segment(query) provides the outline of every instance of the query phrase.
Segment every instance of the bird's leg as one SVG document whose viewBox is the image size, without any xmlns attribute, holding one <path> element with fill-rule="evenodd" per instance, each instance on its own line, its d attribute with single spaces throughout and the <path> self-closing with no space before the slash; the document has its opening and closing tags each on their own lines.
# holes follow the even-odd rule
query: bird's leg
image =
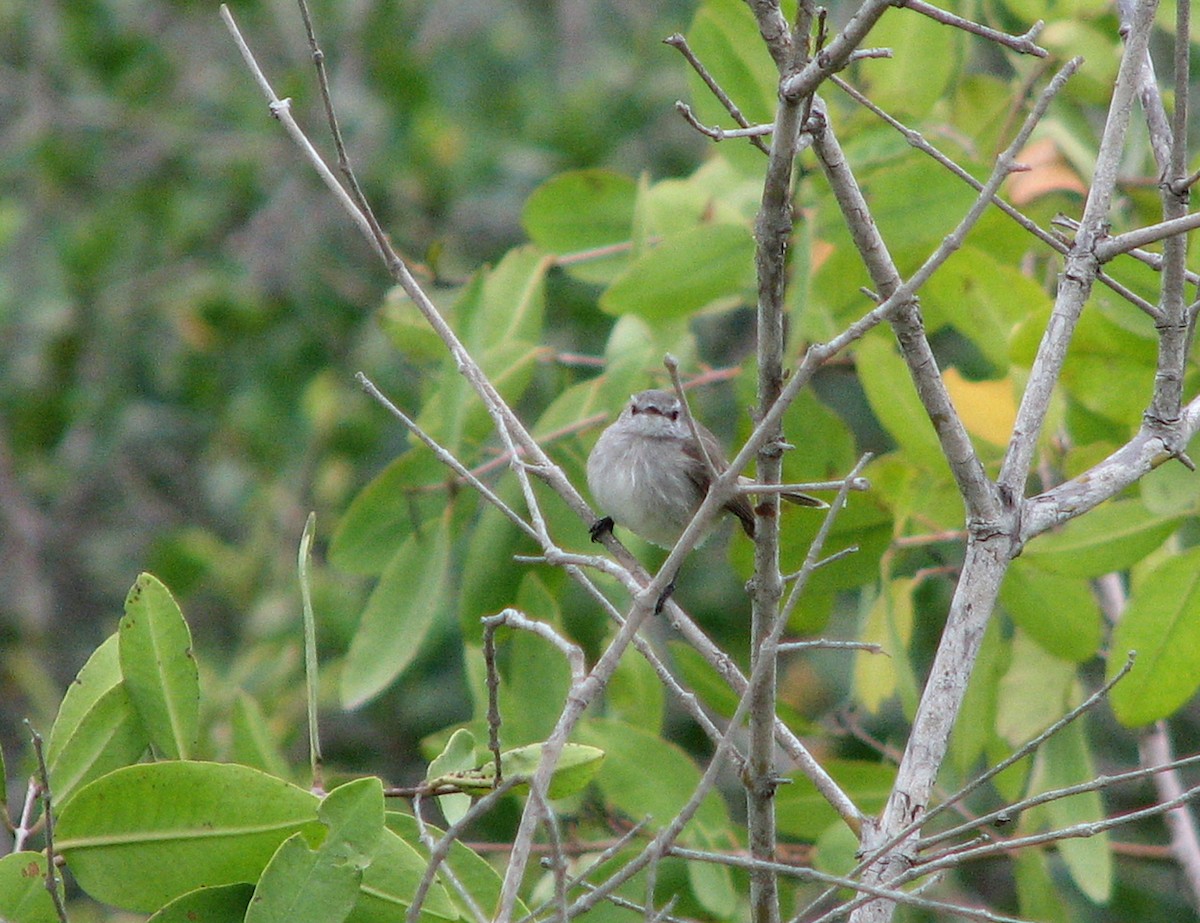
<svg viewBox="0 0 1200 923">
<path fill-rule="evenodd" d="M 607 532 L 611 535 L 614 523 L 611 517 L 606 516 L 596 520 L 589 528 L 589 534 L 592 542 L 600 543 L 603 537 Z"/>
</svg>

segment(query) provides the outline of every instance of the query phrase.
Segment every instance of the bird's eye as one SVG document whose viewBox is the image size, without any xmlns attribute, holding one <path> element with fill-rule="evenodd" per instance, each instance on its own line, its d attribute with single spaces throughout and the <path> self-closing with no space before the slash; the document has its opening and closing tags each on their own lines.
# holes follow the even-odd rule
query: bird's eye
<svg viewBox="0 0 1200 923">
<path fill-rule="evenodd" d="M 676 421 L 678 418 L 679 412 L 676 410 L 671 410 L 667 415 L 671 421 Z"/>
</svg>

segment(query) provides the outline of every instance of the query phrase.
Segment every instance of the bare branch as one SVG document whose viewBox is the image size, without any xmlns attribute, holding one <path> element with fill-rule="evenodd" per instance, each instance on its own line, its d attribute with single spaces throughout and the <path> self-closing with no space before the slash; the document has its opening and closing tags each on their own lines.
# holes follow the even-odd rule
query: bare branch
<svg viewBox="0 0 1200 923">
<path fill-rule="evenodd" d="M 1023 35 L 1017 36 L 1002 32 L 956 15 L 920 0 L 902 0 L 896 5 L 912 10 L 938 22 L 987 39 L 1017 52 L 1044 58 L 1048 56 L 1048 52 L 1034 42 L 1044 27 L 1044 22 L 1039 20 Z"/>
<path fill-rule="evenodd" d="M 1097 241 L 1095 249 L 1096 258 L 1101 262 L 1106 262 L 1119 255 L 1158 241 L 1187 233 L 1200 227 L 1200 212 L 1195 212 Z"/>
<path fill-rule="evenodd" d="M 760 138 L 773 132 L 774 126 L 770 124 L 762 125 L 757 125 L 736 129 L 723 129 L 718 126 L 710 127 L 701 123 L 689 105 L 678 100 L 674 106 L 687 122 L 698 131 L 718 142 L 733 138 Z"/>
<path fill-rule="evenodd" d="M 743 129 L 752 128 L 751 124 L 736 104 L 720 86 L 708 70 L 692 51 L 684 36 L 678 32 L 664 39 L 664 43 L 677 49 L 681 53 L 697 74 L 738 125 Z M 761 138 L 751 134 L 749 141 L 766 154 L 769 149 Z M 700 127 L 697 121 L 696 127 Z"/>
<path fill-rule="evenodd" d="M 1086 202 L 1079 232 L 1068 256 L 1052 315 L 1040 345 L 1019 409 L 1012 439 L 1003 462 L 998 482 L 1001 490 L 1008 497 L 1016 498 L 1023 494 L 1037 440 L 1077 322 L 1094 282 L 1098 263 L 1094 253 L 1095 244 L 1104 237 L 1135 91 L 1138 85 L 1142 57 L 1147 46 L 1156 0 L 1141 0 L 1138 5 L 1137 27 L 1132 31 L 1123 57 L 1099 150 L 1093 183 Z"/>
</svg>

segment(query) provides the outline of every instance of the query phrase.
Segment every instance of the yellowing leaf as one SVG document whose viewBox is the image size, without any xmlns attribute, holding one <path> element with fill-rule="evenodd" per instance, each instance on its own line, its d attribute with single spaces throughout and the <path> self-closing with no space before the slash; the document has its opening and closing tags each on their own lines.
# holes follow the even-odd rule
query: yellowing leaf
<svg viewBox="0 0 1200 923">
<path fill-rule="evenodd" d="M 967 380 L 954 368 L 948 368 L 943 375 L 947 390 L 968 432 L 997 446 L 1003 446 L 1008 442 L 1016 416 L 1016 404 L 1013 397 L 1012 384 L 1008 378 L 975 382 Z"/>
</svg>

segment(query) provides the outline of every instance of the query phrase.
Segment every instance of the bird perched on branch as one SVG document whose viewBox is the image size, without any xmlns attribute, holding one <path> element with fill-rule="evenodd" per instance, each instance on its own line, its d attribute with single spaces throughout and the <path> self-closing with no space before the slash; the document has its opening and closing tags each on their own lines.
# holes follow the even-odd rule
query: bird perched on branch
<svg viewBox="0 0 1200 923">
<path fill-rule="evenodd" d="M 694 436 L 679 398 L 672 392 L 652 388 L 632 396 L 616 421 L 603 431 L 587 460 L 587 477 L 590 490 L 605 516 L 592 525 L 591 532 L 594 541 L 615 522 L 664 549 L 672 547 L 697 512 L 715 478 L 727 470 L 729 465 L 714 434 L 695 420 L 699 441 Z M 738 518 L 745 533 L 753 539 L 755 532 L 755 515 L 746 493 L 735 494 L 723 508 Z M 826 502 L 804 493 L 793 491 L 781 493 L 783 498 L 801 506 L 827 508 Z M 743 476 L 738 481 L 745 486 L 754 482 Z"/>
</svg>

